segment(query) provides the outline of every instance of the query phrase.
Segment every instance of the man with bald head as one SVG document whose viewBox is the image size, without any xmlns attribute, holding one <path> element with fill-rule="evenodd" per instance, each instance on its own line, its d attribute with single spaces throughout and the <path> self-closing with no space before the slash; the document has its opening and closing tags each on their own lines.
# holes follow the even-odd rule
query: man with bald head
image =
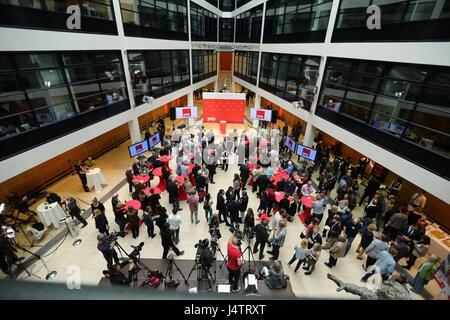
<svg viewBox="0 0 450 320">
<path fill-rule="evenodd" d="M 240 287 L 238 287 L 240 276 L 241 271 L 241 267 L 244 263 L 242 257 L 240 248 L 238 246 L 238 242 L 237 238 L 233 235 L 229 240 L 227 247 L 228 255 L 227 266 L 229 273 L 228 279 L 231 286 L 232 292 L 240 292 Z"/>
</svg>

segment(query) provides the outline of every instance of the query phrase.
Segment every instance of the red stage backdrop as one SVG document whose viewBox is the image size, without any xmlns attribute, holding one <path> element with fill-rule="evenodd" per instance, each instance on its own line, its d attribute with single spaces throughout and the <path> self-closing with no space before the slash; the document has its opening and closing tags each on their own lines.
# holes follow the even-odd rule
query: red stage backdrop
<svg viewBox="0 0 450 320">
<path fill-rule="evenodd" d="M 237 93 L 209 93 L 205 92 L 203 95 L 203 122 L 208 123 L 218 123 L 221 121 L 225 121 L 228 123 L 244 123 L 244 115 L 246 100 L 245 94 Z"/>
</svg>

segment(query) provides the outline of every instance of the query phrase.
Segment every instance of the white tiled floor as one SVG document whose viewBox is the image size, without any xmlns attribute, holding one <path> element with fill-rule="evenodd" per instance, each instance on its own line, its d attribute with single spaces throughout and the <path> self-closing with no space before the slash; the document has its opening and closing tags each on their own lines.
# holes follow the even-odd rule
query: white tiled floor
<svg viewBox="0 0 450 320">
<path fill-rule="evenodd" d="M 93 219 L 89 218 L 87 227 L 81 230 L 78 238 L 83 240 L 80 246 L 72 246 L 73 238 L 69 235 L 55 252 L 44 258 L 50 269 L 58 272 L 55 282 L 66 282 L 69 276 L 68 266 L 78 266 L 81 271 L 81 285 L 97 285 L 106 266 L 106 262 L 96 247 L 97 243 L 96 239 L 98 232 L 95 228 Z M 320 298 L 359 299 L 355 296 L 344 292 L 336 292 L 336 286 L 332 281 L 327 279 L 326 274 L 331 270 L 323 264 L 329 257 L 328 251 L 323 251 L 314 273 L 309 276 L 304 275 L 304 271 L 300 268 L 297 274 L 293 272 L 295 265 L 288 266 L 287 262 L 292 257 L 294 246 L 300 242 L 299 236 L 304 227 L 297 217 L 294 222 L 288 224 L 287 238 L 284 246 L 281 250 L 280 256 L 285 272 L 289 276 L 295 295 L 301 298 Z M 112 150 L 97 160 L 97 165 L 102 169 L 109 184 L 101 193 L 94 196 L 100 198 L 120 182 L 124 177 L 125 169 L 131 165 L 132 161 L 128 155 L 126 142 L 120 148 Z M 199 214 L 201 223 L 197 225 L 190 223 L 190 215 L 187 205 L 184 200 L 181 204 L 183 211 L 180 211 L 182 222 L 180 236 L 181 242 L 177 248 L 186 252 L 181 259 L 193 259 L 196 251 L 194 244 L 199 240 L 209 236 L 203 210 Z M 332 273 L 343 280 L 356 284 L 360 284 L 359 279 L 365 274 L 361 267 L 362 261 L 356 259 L 355 249 L 360 239 L 355 239 L 353 246 L 347 257 L 339 260 Z M 142 225 L 138 239 L 133 239 L 130 233 L 124 238 L 119 238 L 120 244 L 127 250 L 131 250 L 131 246 L 143 241 L 145 244 L 141 253 L 141 258 L 162 258 L 161 240 L 159 235 L 153 239 L 147 237 L 146 226 Z M 81 186 L 77 176 L 69 176 L 50 188 L 62 196 L 68 194 L 75 194 L 86 202 L 90 202 L 95 194 L 82 192 Z M 210 193 L 215 201 L 217 192 L 221 189 L 225 189 L 231 184 L 234 173 L 238 172 L 238 165 L 230 165 L 230 169 L 225 173 L 219 169 L 215 177 L 216 184 L 210 184 Z M 117 229 L 109 198 L 104 203 L 111 229 Z M 47 273 L 41 262 L 37 262 L 29 269 L 33 273 L 44 278 Z M 221 224 L 221 232 L 224 237 L 219 241 L 222 252 L 226 253 L 226 241 L 230 234 L 225 225 Z M 260 203 L 255 194 L 251 192 L 251 188 L 247 188 L 250 200 L 248 205 L 255 210 Z M 123 201 L 131 199 L 127 184 L 119 190 L 119 198 Z M 173 206 L 168 204 L 168 195 L 166 191 L 162 195 L 161 204 L 170 210 Z M 242 131 L 242 125 L 228 125 L 228 131 L 238 128 Z M 37 277 L 28 277 L 24 273 L 21 278 L 35 281 Z M 207 129 L 212 126 L 218 135 L 218 125 L 206 125 Z M 357 208 L 355 215 L 361 215 L 363 208 Z M 415 299 L 421 299 L 418 295 L 412 294 Z M 171 162 L 171 167 L 175 169 L 175 164 Z M 84 209 L 87 205 L 80 203 Z M 428 289 L 433 286 L 431 281 Z M 266 254 L 266 259 L 271 255 Z M 332 198 L 336 193 L 332 192 Z"/>
</svg>

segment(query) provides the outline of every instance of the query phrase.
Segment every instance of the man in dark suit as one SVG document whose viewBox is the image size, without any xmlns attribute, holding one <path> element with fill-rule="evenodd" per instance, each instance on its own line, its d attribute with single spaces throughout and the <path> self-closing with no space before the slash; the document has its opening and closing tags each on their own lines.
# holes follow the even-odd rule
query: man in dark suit
<svg viewBox="0 0 450 320">
<path fill-rule="evenodd" d="M 225 193 L 223 189 L 220 189 L 219 193 L 217 195 L 216 210 L 218 210 L 219 214 L 219 223 L 221 223 L 225 222 L 226 224 L 226 226 L 230 226 L 230 223 L 228 222 L 227 215 L 227 209 L 225 201 L 224 194 Z M 223 216 L 223 220 L 221 219 Z"/>
<path fill-rule="evenodd" d="M 240 170 L 240 176 L 243 187 L 242 190 L 246 190 L 245 186 L 246 186 L 248 178 L 249 178 L 249 173 L 250 175 L 248 164 L 248 160 L 245 160 L 244 164 L 242 164 L 239 170 Z"/>
<path fill-rule="evenodd" d="M 75 170 L 79 176 L 80 179 L 82 183 L 83 189 L 87 192 L 91 191 L 87 185 L 87 179 L 86 175 L 87 171 L 85 169 L 81 160 L 79 160 L 75 168 Z"/>
<path fill-rule="evenodd" d="M 360 200 L 359 205 L 360 206 L 361 206 L 365 198 L 368 197 L 370 201 L 374 196 L 376 192 L 379 188 L 380 187 L 380 183 L 378 182 L 377 178 L 372 178 L 368 183 L 368 185 L 363 194 L 363 195 Z"/>
<path fill-rule="evenodd" d="M 231 223 L 233 224 L 233 223 L 237 224 L 240 222 L 239 219 L 239 203 L 234 199 L 227 204 L 227 209 L 229 213 Z"/>
<path fill-rule="evenodd" d="M 286 183 L 286 182 L 284 177 L 283 176 L 279 182 L 278 180 L 276 191 L 280 191 L 283 192 L 285 191 Z"/>
<path fill-rule="evenodd" d="M 52 193 L 48 191 L 46 191 L 45 194 L 45 198 L 47 203 L 51 204 L 57 202 L 55 203 L 61 204 L 61 199 L 56 193 Z"/>
<path fill-rule="evenodd" d="M 86 221 L 81 215 L 81 211 L 77 204 L 75 199 L 72 197 L 66 197 L 65 199 L 66 207 L 69 213 L 72 218 L 76 218 L 83 224 L 82 228 L 86 227 L 88 223 Z"/>
<path fill-rule="evenodd" d="M 195 164 L 195 165 L 192 169 L 192 173 L 195 180 L 198 175 L 198 171 L 202 169 L 201 168 L 199 164 Z"/>
<path fill-rule="evenodd" d="M 178 196 L 179 198 L 179 191 L 177 183 L 174 180 L 176 179 L 171 180 L 169 179 L 167 183 L 167 190 L 169 194 L 169 203 L 171 203 L 173 204 L 173 208 L 178 210 L 178 211 L 182 210 L 180 208 L 179 201 Z"/>
<path fill-rule="evenodd" d="M 139 175 L 140 173 L 140 163 L 137 159 L 133 164 L 132 166 L 133 174 L 135 175 Z"/>
</svg>

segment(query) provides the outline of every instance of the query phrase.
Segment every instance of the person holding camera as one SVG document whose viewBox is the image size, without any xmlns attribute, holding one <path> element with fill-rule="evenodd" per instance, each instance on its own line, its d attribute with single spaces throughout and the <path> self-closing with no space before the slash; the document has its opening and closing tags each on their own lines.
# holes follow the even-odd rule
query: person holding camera
<svg viewBox="0 0 450 320">
<path fill-rule="evenodd" d="M 129 260 L 119 263 L 112 265 L 110 269 L 109 267 L 108 277 L 112 285 L 128 286 L 132 281 L 132 280 L 134 273 L 134 267 L 135 267 L 134 263 L 132 259 L 129 259 Z M 128 276 L 125 276 L 121 271 L 121 270 L 125 265 L 129 264 L 128 272 Z"/>
<path fill-rule="evenodd" d="M 268 228 L 268 226 L 270 219 L 266 214 L 263 214 L 260 218 L 256 219 L 261 221 L 260 224 L 256 225 L 254 229 L 255 235 L 255 243 L 253 248 L 253 252 L 254 254 L 258 253 L 258 246 L 260 246 L 259 253 L 259 260 L 262 260 L 264 257 L 264 249 L 265 245 L 269 239 L 270 231 Z"/>
<path fill-rule="evenodd" d="M 103 234 L 99 234 L 97 237 L 98 242 L 97 249 L 102 253 L 104 257 L 107 262 L 107 266 L 108 270 L 112 267 L 113 263 L 113 259 L 116 264 L 120 264 L 119 259 L 116 251 L 114 248 L 115 244 L 115 240 L 111 241 L 109 237 L 107 235 Z"/>
<path fill-rule="evenodd" d="M 212 265 L 213 259 L 213 254 L 211 250 L 209 248 L 209 240 L 205 238 L 204 240 L 199 241 L 199 243 L 195 245 L 198 249 L 198 254 L 197 267 L 202 270 L 201 271 L 201 279 L 208 279 L 208 274 L 210 274 L 210 269 Z"/>
<path fill-rule="evenodd" d="M 229 240 L 227 247 L 228 257 L 227 263 L 227 267 L 229 272 L 228 281 L 231 286 L 232 292 L 240 292 L 240 287 L 238 286 L 240 278 L 241 267 L 244 263 L 239 247 L 237 246 L 238 240 L 233 234 Z"/>
</svg>

